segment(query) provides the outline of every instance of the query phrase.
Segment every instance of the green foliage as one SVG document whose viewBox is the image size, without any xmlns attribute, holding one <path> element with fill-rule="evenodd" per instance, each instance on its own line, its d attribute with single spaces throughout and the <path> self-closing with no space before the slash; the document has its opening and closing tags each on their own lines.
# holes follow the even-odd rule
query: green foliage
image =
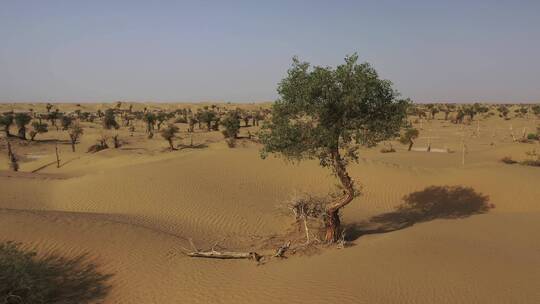
<svg viewBox="0 0 540 304">
<path fill-rule="evenodd" d="M 173 139 L 179 131 L 179 128 L 173 124 L 170 124 L 160 132 L 161 136 L 168 141 Z"/>
<path fill-rule="evenodd" d="M 413 128 L 407 128 L 403 133 L 400 138 L 400 142 L 403 144 L 409 144 L 412 140 L 416 139 L 419 135 L 419 131 L 417 129 Z"/>
<path fill-rule="evenodd" d="M 117 129 L 120 127 L 115 118 L 114 110 L 112 109 L 107 109 L 104 114 L 103 121 L 103 127 L 106 129 L 113 129 L 111 128 Z"/>
<path fill-rule="evenodd" d="M 32 121 L 32 126 L 33 130 L 30 131 L 30 134 L 31 140 L 35 140 L 34 139 L 37 134 L 40 134 L 48 132 L 48 124 L 44 123 L 40 123 L 39 121 L 34 121 L 33 123 Z"/>
<path fill-rule="evenodd" d="M 204 110 L 199 114 L 198 118 L 201 122 L 206 124 L 209 131 L 211 130 L 211 123 L 216 119 L 217 115 L 214 111 L 208 110 Z"/>
<path fill-rule="evenodd" d="M 155 114 L 149 112 L 145 114 L 144 113 L 143 120 L 147 125 L 147 132 L 149 133 L 153 131 L 154 127 L 154 125 L 157 119 Z"/>
<path fill-rule="evenodd" d="M 226 129 L 222 131 L 225 138 L 229 138 L 236 139 L 238 135 L 240 128 L 240 116 L 238 112 L 236 111 L 229 111 L 221 121 L 221 125 Z"/>
<path fill-rule="evenodd" d="M 390 81 L 380 79 L 376 71 L 367 63 L 357 64 L 358 56 L 354 55 L 345 57 L 345 63 L 334 68 L 316 66 L 311 68 L 309 63 L 301 62 L 295 57 L 286 77 L 281 81 L 278 88 L 280 99 L 272 105 L 272 118 L 264 125 L 260 135 L 264 147 L 261 153 L 263 158 L 269 153 L 277 153 L 290 160 L 297 160 L 317 158 L 322 166 L 326 167 L 333 164 L 332 154 L 343 148 L 346 152 L 345 159 L 357 160 L 359 145 L 372 146 L 381 141 L 397 136 L 400 129 L 406 122 L 406 110 L 411 101 L 398 99 L 398 93 L 393 89 Z"/>
<path fill-rule="evenodd" d="M 14 117 L 12 114 L 8 113 L 9 114 L 0 115 L 0 126 L 2 126 L 4 128 L 6 135 L 10 136 L 9 135 L 9 129 L 11 125 L 12 125 L 14 121 Z"/>
<path fill-rule="evenodd" d="M 68 258 L 52 254 L 39 255 L 34 251 L 21 248 L 20 244 L 12 242 L 2 242 L 0 246 L 0 303 L 14 304 L 19 303 L 93 303 L 104 298 L 110 289 L 106 282 L 111 276 L 97 271 L 96 265 L 89 263 L 84 255 L 73 258 Z"/>
<path fill-rule="evenodd" d="M 61 120 L 61 124 L 62 130 L 67 130 L 71 125 L 73 121 L 73 119 L 69 116 L 62 116 Z"/>
<path fill-rule="evenodd" d="M 22 128 L 26 126 L 31 120 L 32 119 L 31 116 L 25 113 L 16 113 L 14 117 L 14 119 L 15 123 L 18 128 Z"/>
<path fill-rule="evenodd" d="M 16 113 L 14 117 L 14 119 L 15 123 L 19 130 L 18 129 L 18 134 L 19 138 L 24 139 L 26 139 L 26 125 L 32 120 L 31 116 L 25 113 Z"/>
<path fill-rule="evenodd" d="M 534 114 L 540 116 L 540 104 L 539 104 L 532 106 L 531 109 Z"/>
</svg>

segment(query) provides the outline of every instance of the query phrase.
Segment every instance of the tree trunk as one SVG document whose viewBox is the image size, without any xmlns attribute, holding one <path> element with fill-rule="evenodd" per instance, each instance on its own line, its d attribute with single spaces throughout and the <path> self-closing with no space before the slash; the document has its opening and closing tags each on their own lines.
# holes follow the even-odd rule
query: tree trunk
<svg viewBox="0 0 540 304">
<path fill-rule="evenodd" d="M 72 152 L 75 152 L 75 140 L 72 140 L 71 142 Z"/>
<path fill-rule="evenodd" d="M 331 151 L 335 173 L 339 179 L 344 189 L 344 196 L 339 199 L 327 207 L 325 220 L 326 232 L 325 238 L 326 242 L 332 243 L 337 241 L 340 239 L 342 231 L 339 215 L 339 210 L 351 202 L 354 197 L 354 189 L 352 180 L 346 170 L 345 164 L 339 153 L 337 147 L 335 150 Z"/>
<path fill-rule="evenodd" d="M 55 151 L 57 166 L 57 168 L 60 168 L 60 161 L 58 149 L 58 145 L 56 143 L 55 147 Z"/>
<path fill-rule="evenodd" d="M 411 151 L 414 143 L 411 139 L 409 145 L 408 150 L 409 151 Z"/>
<path fill-rule="evenodd" d="M 170 147 L 171 151 L 175 150 L 172 139 L 170 139 L 168 140 Z"/>
<path fill-rule="evenodd" d="M 21 139 L 26 140 L 26 129 L 25 127 L 21 127 L 20 129 L 19 127 L 18 133 L 18 137 Z"/>
</svg>

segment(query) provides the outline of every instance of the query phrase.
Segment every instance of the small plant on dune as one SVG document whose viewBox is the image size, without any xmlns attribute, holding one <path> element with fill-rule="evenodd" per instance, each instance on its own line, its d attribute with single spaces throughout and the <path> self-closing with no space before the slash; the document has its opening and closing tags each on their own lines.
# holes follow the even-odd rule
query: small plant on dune
<svg viewBox="0 0 540 304">
<path fill-rule="evenodd" d="M 526 152 L 528 159 L 525 160 L 521 162 L 522 165 L 538 167 L 540 167 L 540 153 L 538 153 L 534 148 L 533 150 Z"/>
<path fill-rule="evenodd" d="M 414 140 L 419 136 L 419 132 L 417 129 L 413 128 L 407 128 L 401 136 L 400 138 L 400 142 L 403 144 L 408 144 L 408 151 L 411 151 L 414 144 Z"/>
<path fill-rule="evenodd" d="M 501 163 L 502 162 L 506 164 L 514 164 L 519 163 L 511 158 L 512 157 L 506 156 L 501 159 Z"/>
<path fill-rule="evenodd" d="M 538 140 L 540 139 L 540 135 L 536 133 L 530 133 L 527 135 L 527 139 L 530 140 Z"/>
<path fill-rule="evenodd" d="M 357 64 L 358 55 L 354 55 L 345 57 L 345 63 L 335 68 L 318 66 L 313 68 L 307 63 L 294 58 L 292 66 L 278 86 L 279 99 L 272 106 L 272 117 L 265 124 L 259 135 L 264 146 L 260 154 L 264 158 L 270 153 L 276 153 L 291 161 L 300 161 L 306 159 L 318 159 L 321 166 L 330 168 L 339 181 L 342 193 L 325 206 L 324 215 L 325 231 L 325 240 L 330 243 L 337 242 L 343 237 L 339 211 L 353 200 L 358 194 L 353 182 L 347 171 L 347 167 L 350 161 L 359 161 L 358 150 L 361 146 L 373 146 L 377 143 L 395 137 L 406 122 L 406 113 L 409 102 L 398 98 L 398 93 L 393 89 L 390 81 L 380 79 L 377 72 L 367 63 Z"/>
<path fill-rule="evenodd" d="M 14 120 L 16 125 L 18 129 L 18 137 L 21 139 L 26 140 L 26 127 L 30 122 L 32 120 L 31 116 L 25 113 L 16 113 L 14 117 Z"/>
<path fill-rule="evenodd" d="M 108 130 L 111 129 L 117 129 L 120 127 L 118 123 L 115 118 L 114 110 L 112 109 L 107 109 L 104 114 L 103 121 L 103 127 Z"/>
<path fill-rule="evenodd" d="M 35 251 L 22 248 L 21 244 L 12 242 L 2 242 L 0 246 L 0 303 L 12 304 L 27 303 L 95 303 L 105 297 L 111 287 L 105 283 L 112 276 L 98 272 L 96 265 L 90 263 L 84 255 L 72 258 L 68 258 L 52 254 L 38 255 Z"/>
<path fill-rule="evenodd" d="M 70 138 L 71 148 L 72 146 L 72 152 L 75 152 L 75 146 L 78 139 L 82 136 L 84 132 L 82 127 L 77 123 L 75 124 L 71 124 L 68 130 L 68 134 Z"/>
<path fill-rule="evenodd" d="M 173 124 L 169 124 L 168 126 L 161 131 L 161 133 L 160 133 L 163 138 L 168 141 L 169 145 L 171 151 L 176 150 L 176 149 L 173 144 L 173 139 L 177 136 L 175 135 L 179 132 L 179 128 Z"/>
<path fill-rule="evenodd" d="M 221 121 L 221 125 L 226 129 L 222 131 L 224 136 L 229 147 L 235 147 L 236 143 L 236 139 L 237 139 L 240 128 L 240 114 L 236 111 L 229 111 Z"/>
<path fill-rule="evenodd" d="M 393 147 L 391 143 L 389 142 L 388 144 L 384 144 L 386 145 L 379 151 L 382 153 L 393 153 L 397 151 L 393 148 Z"/>
<path fill-rule="evenodd" d="M 33 121 L 32 124 L 32 129 L 29 133 L 31 141 L 33 141 L 35 138 L 37 134 L 42 134 L 48 132 L 48 124 L 44 123 L 40 123 L 39 121 Z"/>
<path fill-rule="evenodd" d="M 98 143 L 93 145 L 89 147 L 87 152 L 90 153 L 95 153 L 108 148 L 107 139 L 109 138 L 105 135 L 103 135 L 98 139 Z"/>
<path fill-rule="evenodd" d="M 11 136 L 10 132 L 10 128 L 14 121 L 14 119 L 13 114 L 9 113 L 2 115 L 0 115 L 0 127 L 1 125 L 4 129 L 5 135 L 6 137 L 10 137 Z"/>
</svg>

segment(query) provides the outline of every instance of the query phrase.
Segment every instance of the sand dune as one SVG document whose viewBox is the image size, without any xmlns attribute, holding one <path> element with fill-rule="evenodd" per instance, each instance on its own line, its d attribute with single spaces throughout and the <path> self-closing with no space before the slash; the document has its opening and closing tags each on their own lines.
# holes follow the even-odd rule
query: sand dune
<svg viewBox="0 0 540 304">
<path fill-rule="evenodd" d="M 473 136 L 476 124 L 462 128 L 439 119 L 424 127 L 416 147 L 426 147 L 429 140 L 434 148 L 454 151 L 450 153 L 407 152 L 406 147 L 394 142 L 397 153 L 379 153 L 380 147 L 362 150 L 360 162 L 351 166 L 350 174 L 363 187 L 362 194 L 344 210 L 343 219 L 352 234 L 351 246 L 344 249 L 327 248 L 312 255 L 294 255 L 284 260 L 272 260 L 261 266 L 249 261 L 192 260 L 181 253 L 191 237 L 199 247 L 208 247 L 218 240 L 220 246 L 240 250 L 271 250 L 263 246 L 267 240 L 282 234 L 293 226 L 293 220 L 280 206 L 297 191 L 323 195 L 334 189 L 335 179 L 313 160 L 295 166 L 274 158 L 260 160 L 257 144 L 245 142 L 234 149 L 227 148 L 219 132 L 196 132 L 196 143 L 205 143 L 207 147 L 168 152 L 166 142 L 160 138 L 146 139 L 141 125 L 133 138 L 122 128 L 119 136 L 127 142 L 119 149 L 110 149 L 93 154 L 84 153 L 102 131 L 98 128 L 87 128 L 76 153 L 72 153 L 67 143 L 60 144 L 62 167 L 55 168 L 54 143 L 15 144 L 16 153 L 23 156 L 20 173 L 8 172 L 6 155 L 0 155 L 0 239 L 20 241 L 44 251 L 56 251 L 70 256 L 88 252 L 104 272 L 115 274 L 110 283 L 114 286 L 105 303 L 336 303 L 510 303 L 539 303 L 540 297 L 540 169 L 531 167 L 505 165 L 499 161 L 504 155 L 520 159 L 539 145 L 512 142 L 507 121 L 492 117 L 481 121 L 480 135 Z M 427 217 L 401 229 L 386 232 L 369 230 L 370 219 L 392 212 L 403 203 L 403 196 L 434 186 L 458 186 L 470 187 L 496 207 L 483 214 L 472 214 L 459 218 Z M 538 123 L 531 119 L 512 119 L 513 129 L 532 128 Z M 37 139 L 68 139 L 62 131 L 52 131 Z M 467 145 L 466 163 L 462 165 L 461 141 L 465 136 Z"/>
</svg>

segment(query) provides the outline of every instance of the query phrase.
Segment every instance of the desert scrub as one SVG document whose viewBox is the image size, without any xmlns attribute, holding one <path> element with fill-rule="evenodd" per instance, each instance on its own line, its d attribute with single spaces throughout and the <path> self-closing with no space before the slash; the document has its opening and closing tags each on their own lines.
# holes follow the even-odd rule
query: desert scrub
<svg viewBox="0 0 540 304">
<path fill-rule="evenodd" d="M 38 255 L 35 251 L 23 248 L 20 243 L 10 242 L 2 242 L 0 246 L 0 303 L 12 304 L 21 303 L 94 303 L 104 298 L 111 287 L 105 283 L 111 276 L 97 271 L 97 266 L 89 262 L 85 255 L 72 258 L 63 257 L 55 254 Z"/>
</svg>

